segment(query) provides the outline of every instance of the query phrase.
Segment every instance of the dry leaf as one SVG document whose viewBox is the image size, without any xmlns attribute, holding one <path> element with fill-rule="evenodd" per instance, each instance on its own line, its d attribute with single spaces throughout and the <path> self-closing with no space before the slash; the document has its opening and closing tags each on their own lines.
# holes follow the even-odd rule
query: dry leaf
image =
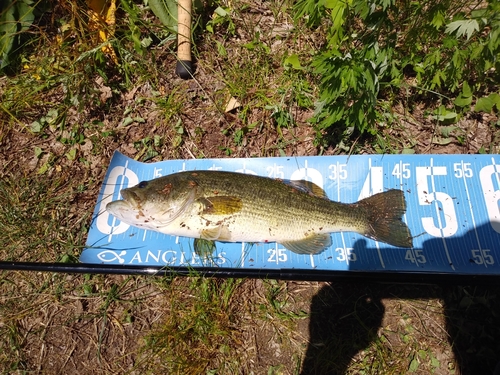
<svg viewBox="0 0 500 375">
<path fill-rule="evenodd" d="M 241 107 L 241 105 L 238 100 L 233 97 L 231 97 L 228 102 L 226 106 L 225 111 L 226 113 L 231 111 L 237 108 Z"/>
</svg>

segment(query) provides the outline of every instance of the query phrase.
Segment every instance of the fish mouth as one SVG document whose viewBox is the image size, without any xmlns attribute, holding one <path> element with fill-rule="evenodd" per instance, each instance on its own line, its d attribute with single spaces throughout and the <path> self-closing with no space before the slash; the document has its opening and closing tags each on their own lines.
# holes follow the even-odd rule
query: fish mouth
<svg viewBox="0 0 500 375">
<path fill-rule="evenodd" d="M 107 211 L 115 216 L 116 216 L 120 217 L 122 212 L 130 211 L 132 209 L 133 211 L 133 208 L 130 203 L 124 200 L 117 200 L 119 201 L 114 201 L 107 203 L 106 207 L 106 211 Z"/>
<path fill-rule="evenodd" d="M 116 216 L 120 216 L 120 214 L 124 211 L 136 210 L 139 209 L 140 202 L 140 198 L 134 193 L 125 189 L 120 192 L 123 199 L 110 202 L 106 205 L 106 210 Z"/>
<path fill-rule="evenodd" d="M 122 202 L 128 204 L 129 208 L 139 207 L 140 203 L 141 200 L 137 194 L 129 190 L 125 189 L 124 189 L 120 191 L 120 193 L 123 199 Z"/>
<path fill-rule="evenodd" d="M 109 202 L 106 206 L 106 211 L 117 217 L 121 220 L 127 222 L 127 220 L 134 222 L 140 218 L 138 217 L 146 218 L 151 225 L 155 225 L 157 229 L 167 226 L 182 215 L 194 201 L 196 197 L 196 189 L 192 189 L 186 197 L 182 201 L 174 202 L 159 202 L 149 201 L 147 196 L 142 198 L 132 190 L 124 189 L 119 192 L 123 200 Z"/>
</svg>

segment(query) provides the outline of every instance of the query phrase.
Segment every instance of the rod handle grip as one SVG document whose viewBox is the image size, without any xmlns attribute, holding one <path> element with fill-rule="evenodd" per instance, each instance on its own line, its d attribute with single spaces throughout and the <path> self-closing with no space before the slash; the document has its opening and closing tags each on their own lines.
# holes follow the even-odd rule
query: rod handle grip
<svg viewBox="0 0 500 375">
<path fill-rule="evenodd" d="M 193 67 L 191 55 L 191 19 L 192 5 L 191 0 L 178 0 L 178 30 L 177 57 L 176 74 L 183 79 L 188 79 L 192 77 L 193 73 Z"/>
</svg>

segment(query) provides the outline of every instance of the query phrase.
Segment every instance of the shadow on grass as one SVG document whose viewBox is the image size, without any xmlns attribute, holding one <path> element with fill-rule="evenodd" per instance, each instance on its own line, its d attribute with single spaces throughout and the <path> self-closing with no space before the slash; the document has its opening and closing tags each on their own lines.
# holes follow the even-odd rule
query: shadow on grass
<svg viewBox="0 0 500 375">
<path fill-rule="evenodd" d="M 378 293 L 374 293 L 369 287 L 344 283 L 334 283 L 324 287 L 312 298 L 309 331 L 310 329 L 310 341 L 303 364 L 302 375 L 317 374 L 344 374 L 355 353 L 369 346 L 376 338 L 384 313 L 384 308 Z"/>
<path fill-rule="evenodd" d="M 377 333 L 384 317 L 383 299 L 419 300 L 438 299 L 442 301 L 447 337 L 453 351 L 457 369 L 454 373 L 463 375 L 494 374 L 496 365 L 500 360 L 500 281 L 495 285 L 466 285 L 471 281 L 465 274 L 463 281 L 450 285 L 381 284 L 373 283 L 369 285 L 361 280 L 358 284 L 336 282 L 323 287 L 313 298 L 311 306 L 310 341 L 303 364 L 301 375 L 318 374 L 345 374 L 356 353 L 381 341 Z M 484 225 L 459 237 L 447 239 L 446 243 L 450 252 L 450 265 L 456 262 L 457 272 L 471 272 L 464 263 L 470 261 L 470 267 L 477 267 L 477 273 L 488 272 L 499 273 L 498 234 L 489 234 L 490 227 Z M 427 257 L 444 257 L 443 238 L 427 240 L 422 247 Z M 376 363 L 384 358 L 383 350 L 391 350 L 391 342 L 377 346 L 376 358 L 372 358 L 373 363 L 364 364 L 363 369 L 371 369 L 375 372 L 393 365 Z M 368 259 L 377 251 L 362 245 L 367 241 L 358 241 L 355 251 L 359 259 Z M 479 260 L 471 256 L 473 248 L 491 249 L 488 268 L 485 268 L 485 259 Z M 425 347 L 426 343 L 414 343 L 414 354 L 422 349 L 431 353 L 437 348 Z M 409 368 L 394 369 L 391 373 L 407 373 Z M 409 366 L 410 359 L 402 358 L 399 365 Z M 404 345 L 400 338 L 392 337 L 396 345 Z M 447 370 L 446 364 L 440 363 L 439 373 Z M 432 321 L 425 322 L 425 318 L 423 324 L 430 323 L 426 330 L 432 330 Z M 436 338 L 431 338 L 429 342 L 437 343 Z M 432 283 L 432 275 L 428 280 Z M 418 315 L 419 307 L 415 307 Z M 500 375 L 500 369 L 495 374 Z M 482 242 L 480 246 L 478 237 Z"/>
<path fill-rule="evenodd" d="M 301 374 L 345 374 L 354 356 L 360 351 L 370 346 L 378 338 L 377 331 L 380 327 L 385 312 L 381 301 L 385 298 L 408 300 L 439 298 L 444 302 L 444 310 L 448 339 L 453 349 L 458 369 L 455 373 L 464 375 L 483 374 L 493 374 L 495 366 L 500 359 L 500 286 L 483 287 L 441 286 L 376 285 L 333 283 L 322 288 L 313 298 L 311 308 L 310 333 L 310 343 L 304 360 Z M 362 367 L 370 369 L 377 373 L 378 363 L 367 363 Z M 402 363 L 409 363 L 408 359 L 402 359 Z M 370 358 L 366 361 L 376 361 L 376 358 Z M 405 374 L 409 369 L 400 369 Z M 433 348 L 422 348 L 432 352 Z"/>
</svg>

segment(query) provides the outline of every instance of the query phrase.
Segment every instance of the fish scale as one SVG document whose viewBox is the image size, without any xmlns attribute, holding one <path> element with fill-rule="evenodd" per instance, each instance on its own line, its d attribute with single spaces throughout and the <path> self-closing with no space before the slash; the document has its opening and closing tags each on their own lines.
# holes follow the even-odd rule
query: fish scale
<svg viewBox="0 0 500 375">
<path fill-rule="evenodd" d="M 404 193 L 399 190 L 390 190 L 365 199 L 353 204 L 347 204 L 328 200 L 321 188 L 305 181 L 287 181 L 231 172 L 213 171 L 178 172 L 142 183 L 121 191 L 124 200 L 114 201 L 107 205 L 106 210 L 127 224 L 172 235 L 228 242 L 278 242 L 288 249 L 300 254 L 318 254 L 331 244 L 330 232 L 351 231 L 400 247 L 411 247 L 412 239 L 409 229 L 401 220 L 406 208 Z"/>
</svg>

